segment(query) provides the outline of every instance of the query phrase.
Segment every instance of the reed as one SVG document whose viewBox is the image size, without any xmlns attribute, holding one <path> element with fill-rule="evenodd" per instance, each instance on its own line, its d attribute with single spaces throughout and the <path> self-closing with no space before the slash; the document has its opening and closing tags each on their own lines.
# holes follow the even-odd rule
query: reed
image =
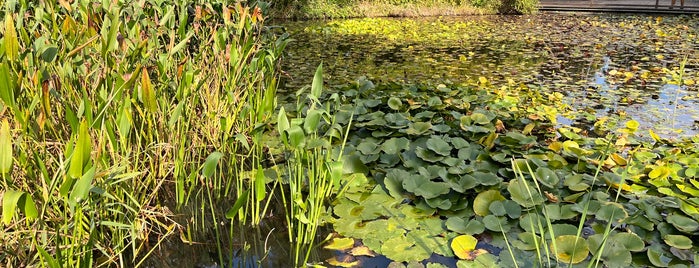
<svg viewBox="0 0 699 268">
<path fill-rule="evenodd" d="M 230 196 L 239 197 L 254 187 L 252 197 L 241 216 L 250 215 L 258 223 L 269 200 L 267 186 L 252 179 L 244 180 L 241 175 L 260 166 L 259 162 L 267 156 L 259 133 L 269 126 L 276 103 L 277 69 L 287 39 L 264 25 L 264 16 L 258 6 L 229 5 L 227 1 L 209 1 L 207 5 L 185 0 L 171 2 L 148 0 L 134 3 L 127 1 L 39 1 L 7 1 L 1 11 L 3 35 L 0 62 L 0 192 L 2 199 L 2 231 L 0 235 L 0 267 L 44 266 L 60 267 L 139 266 L 166 238 L 192 230 L 208 229 L 209 215 L 218 220 L 222 214 L 196 214 L 193 222 L 177 222 L 173 213 L 191 202 L 212 210 L 211 205 Z"/>
</svg>

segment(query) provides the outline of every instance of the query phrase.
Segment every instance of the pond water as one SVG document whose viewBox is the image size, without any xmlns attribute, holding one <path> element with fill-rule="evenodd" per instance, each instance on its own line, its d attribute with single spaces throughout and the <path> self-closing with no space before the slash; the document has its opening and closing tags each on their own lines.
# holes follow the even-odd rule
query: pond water
<svg viewBox="0 0 699 268">
<path fill-rule="evenodd" d="M 292 91 L 310 83 L 315 67 L 323 61 L 326 83 L 332 86 L 351 83 L 364 75 L 376 83 L 386 82 L 439 84 L 444 83 L 463 83 L 476 85 L 484 82 L 496 88 L 508 84 L 526 86 L 539 89 L 543 92 L 557 92 L 561 94 L 561 106 L 570 108 L 559 116 L 559 123 L 577 126 L 589 131 L 613 129 L 617 122 L 633 119 L 639 121 L 644 134 L 649 128 L 665 138 L 687 137 L 699 133 L 699 92 L 696 84 L 699 65 L 699 18 L 688 16 L 616 15 L 584 14 L 560 14 L 550 13 L 531 16 L 479 16 L 469 17 L 360 19 L 282 23 L 294 40 L 287 48 L 284 68 L 287 72 L 285 88 Z"/>
</svg>

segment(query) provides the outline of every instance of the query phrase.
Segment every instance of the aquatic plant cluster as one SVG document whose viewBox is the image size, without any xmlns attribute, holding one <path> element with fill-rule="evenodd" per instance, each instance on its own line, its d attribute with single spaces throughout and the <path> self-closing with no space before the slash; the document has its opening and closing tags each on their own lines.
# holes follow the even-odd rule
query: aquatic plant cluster
<svg viewBox="0 0 699 268">
<path fill-rule="evenodd" d="M 545 92 L 557 92 L 563 94 L 562 102 L 572 107 L 575 112 L 563 115 L 573 125 L 597 125 L 593 130 L 607 131 L 631 118 L 643 123 L 641 127 L 645 133 L 650 125 L 660 134 L 667 137 L 691 136 L 699 126 L 699 112 L 692 108 L 698 99 L 697 93 L 699 42 L 698 36 L 699 20 L 689 16 L 669 16 L 586 14 L 539 14 L 535 16 L 496 16 L 424 18 L 412 19 L 374 18 L 340 20 L 325 22 L 294 22 L 286 25 L 296 41 L 305 45 L 288 49 L 289 57 L 283 62 L 293 80 L 285 82 L 288 88 L 295 88 L 310 80 L 314 68 L 322 61 L 325 67 L 327 80 L 334 85 L 352 83 L 358 76 L 367 76 L 376 83 L 388 82 L 411 83 L 474 83 L 484 76 L 495 86 L 511 83 L 522 83 Z M 688 63 L 681 73 L 680 68 L 686 57 Z"/>
<path fill-rule="evenodd" d="M 688 267 L 699 264 L 699 160 L 699 136 L 670 141 L 625 116 L 596 122 L 594 130 L 559 123 L 563 115 L 575 118 L 592 116 L 563 102 L 565 89 L 544 89 L 544 85 L 519 77 L 495 77 L 486 70 L 514 62 L 527 68 L 561 64 L 557 70 L 565 73 L 565 60 L 548 60 L 564 50 L 582 60 L 609 50 L 609 44 L 572 47 L 540 38 L 544 31 L 527 34 L 511 46 L 533 49 L 535 56 L 511 52 L 506 39 L 481 44 L 484 48 L 501 41 L 491 52 L 449 50 L 457 44 L 485 39 L 493 24 L 426 22 L 433 28 L 453 27 L 473 36 L 447 34 L 423 35 L 417 31 L 425 21 L 407 21 L 397 26 L 385 19 L 333 22 L 305 31 L 337 39 L 381 35 L 395 43 L 395 54 L 428 53 L 425 43 L 444 45 L 420 73 L 378 73 L 365 64 L 370 78 L 353 79 L 354 71 L 341 76 L 338 69 L 357 67 L 327 56 L 316 40 L 307 45 L 322 55 L 303 54 L 304 62 L 286 48 L 289 40 L 281 28 L 264 25 L 270 3 L 237 3 L 146 0 L 135 3 L 115 1 L 65 1 L 34 3 L 22 0 L 4 2 L 0 59 L 0 190 L 1 199 L 0 266 L 99 267 L 157 266 L 168 246 L 208 244 L 217 265 L 224 266 L 251 248 L 248 240 L 236 245 L 236 226 L 263 226 L 283 214 L 289 245 L 287 266 L 360 266 L 369 258 L 380 255 L 391 260 L 390 267 L 530 267 L 535 266 Z M 616 63 L 602 66 L 606 78 L 624 85 L 670 83 L 691 91 L 696 80 L 696 33 L 690 29 L 673 29 L 656 20 L 637 22 L 621 21 L 616 25 L 625 29 L 653 29 L 652 44 L 641 50 L 648 59 L 626 69 Z M 485 62 L 483 72 L 464 75 L 464 65 L 441 75 L 435 64 L 440 56 L 464 63 L 484 54 L 492 57 L 508 51 L 500 63 Z M 338 254 L 329 260 L 314 258 L 312 250 L 319 242 Z M 250 257 L 255 265 L 263 265 L 278 252 L 269 252 L 265 238 L 264 255 Z M 283 62 L 295 80 L 279 81 Z M 361 45 L 344 49 L 348 58 L 368 47 Z M 546 72 L 557 79 L 553 87 L 577 82 Z M 323 224 L 333 230 L 323 242 Z M 590 19 L 596 30 L 608 27 Z M 673 65 L 684 52 L 683 64 Z"/>
<path fill-rule="evenodd" d="M 623 127 L 596 138 L 586 137 L 575 127 L 555 127 L 551 113 L 555 114 L 555 102 L 533 89 L 518 87 L 498 89 L 482 85 L 405 86 L 397 84 L 374 85 L 367 80 L 341 90 L 351 100 L 346 108 L 354 113 L 355 118 L 346 147 L 346 165 L 366 176 L 355 182 L 334 204 L 332 221 L 335 231 L 344 236 L 358 239 L 373 252 L 399 262 L 423 262 L 435 254 L 459 257 L 458 267 L 526 267 L 562 264 L 603 264 L 610 267 L 648 266 L 668 266 L 687 267 L 697 262 L 696 245 L 699 215 L 699 185 L 695 176 L 699 138 L 673 143 L 655 136 L 652 142 L 637 138 L 638 122 L 630 120 Z M 459 246 L 459 239 L 474 240 L 471 246 Z"/>
<path fill-rule="evenodd" d="M 191 243 L 201 240 L 197 235 L 215 229 L 217 235 L 225 237 L 214 223 L 226 218 L 209 205 L 219 200 L 240 200 L 240 222 L 259 222 L 267 196 L 264 177 L 246 176 L 268 156 L 259 140 L 276 108 L 277 69 L 286 38 L 263 24 L 263 5 L 245 6 L 217 0 L 198 5 L 190 1 L 34 1 L 4 1 L 0 15 L 3 19 L 0 52 L 0 194 L 2 198 L 2 230 L 0 234 L 0 267 L 46 266 L 57 267 L 140 266 L 168 239 Z M 196 213 L 178 217 L 174 212 L 188 206 L 199 206 Z M 222 239 L 217 239 L 219 258 L 223 259 Z"/>
</svg>

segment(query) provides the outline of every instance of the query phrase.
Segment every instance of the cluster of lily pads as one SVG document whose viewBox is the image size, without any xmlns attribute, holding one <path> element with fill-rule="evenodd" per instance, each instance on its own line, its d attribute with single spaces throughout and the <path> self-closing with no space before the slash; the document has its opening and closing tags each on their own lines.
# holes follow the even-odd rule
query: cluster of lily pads
<svg viewBox="0 0 699 268">
<path fill-rule="evenodd" d="M 482 75 L 497 85 L 515 81 L 538 86 L 544 91 L 564 93 L 563 103 L 571 105 L 578 113 L 570 118 L 573 123 L 593 124 L 600 120 L 602 125 L 610 123 L 615 116 L 628 114 L 644 124 L 640 127 L 645 131 L 650 125 L 662 136 L 691 136 L 696 131 L 699 114 L 693 107 L 697 101 L 697 66 L 699 46 L 698 32 L 699 22 L 695 17 L 677 16 L 574 14 L 541 14 L 534 16 L 491 16 L 406 19 L 377 18 L 289 23 L 285 25 L 300 45 L 291 45 L 286 51 L 290 54 L 283 63 L 293 79 L 287 82 L 288 87 L 295 88 L 310 80 L 312 71 L 321 61 L 325 63 L 326 77 L 330 83 L 341 85 L 352 83 L 358 76 L 365 75 L 377 82 L 422 83 L 442 83 L 446 81 L 476 83 Z M 686 58 L 687 64 L 677 85 L 668 86 L 665 80 L 680 73 L 679 67 Z M 670 128 L 682 128 L 686 134 L 677 134 Z"/>
<path fill-rule="evenodd" d="M 522 85 L 495 89 L 483 78 L 477 86 L 455 85 L 405 85 L 388 83 L 377 85 L 363 79 L 339 92 L 347 102 L 336 114 L 339 123 L 347 123 L 353 118 L 345 151 L 345 171 L 354 174 L 346 191 L 334 202 L 332 220 L 335 231 L 344 237 L 357 239 L 359 244 L 398 263 L 441 265 L 425 261 L 436 255 L 458 258 L 457 267 L 525 267 L 554 263 L 584 265 L 596 262 L 610 267 L 635 266 L 687 267 L 698 264 L 699 247 L 693 243 L 699 236 L 699 184 L 696 176 L 699 169 L 699 137 L 682 141 L 667 141 L 650 132 L 651 139 L 637 138 L 638 122 L 631 120 L 617 130 L 598 137 L 588 137 L 582 129 L 556 126 L 555 94 L 543 94 Z M 357 265 L 351 260 L 340 263 L 335 265 Z"/>
</svg>

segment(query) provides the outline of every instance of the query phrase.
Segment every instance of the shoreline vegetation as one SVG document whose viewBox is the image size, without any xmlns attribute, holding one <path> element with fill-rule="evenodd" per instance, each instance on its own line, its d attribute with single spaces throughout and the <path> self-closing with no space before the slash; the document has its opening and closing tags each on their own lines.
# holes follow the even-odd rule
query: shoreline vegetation
<svg viewBox="0 0 699 268">
<path fill-rule="evenodd" d="M 301 18 L 337 18 L 355 16 L 424 16 L 450 12 L 532 13 L 538 1 L 516 0 L 283 0 L 274 2 L 209 0 L 204 3 L 187 0 L 98 1 L 7 1 L 0 8 L 0 200 L 0 267 L 202 267 L 201 258 L 210 259 L 213 268 L 243 262 L 245 267 L 259 265 L 283 254 L 285 265 L 322 267 L 323 259 L 313 255 L 320 244 L 327 250 L 362 251 L 364 256 L 381 254 L 396 263 L 391 267 L 411 267 L 435 254 L 451 258 L 459 267 L 484 266 L 528 267 L 600 262 L 610 267 L 644 266 L 689 267 L 698 263 L 696 240 L 699 231 L 699 136 L 679 142 L 665 140 L 650 132 L 652 140 L 639 135 L 640 122 L 629 120 L 594 137 L 578 127 L 557 125 L 562 93 L 541 94 L 538 87 L 511 82 L 499 88 L 484 76 L 468 84 L 413 85 L 361 79 L 340 89 L 326 86 L 322 63 L 316 68 L 313 77 L 290 98 L 282 95 L 283 64 L 289 34 L 264 23 L 269 13 Z M 682 64 L 678 70 L 667 71 L 667 84 L 694 85 Z M 679 40 L 668 28 L 651 28 L 658 43 Z M 285 252 L 270 252 L 267 239 L 278 232 L 285 236 L 271 243 L 286 244 Z M 285 225 L 264 235 L 258 231 L 274 220 Z M 180 258 L 174 251 L 206 246 L 202 251 Z M 325 225 L 335 229 L 323 241 Z M 492 246 L 491 251 L 476 247 L 478 242 Z M 696 58 L 689 58 L 685 66 L 696 66 Z M 660 19 L 643 25 L 660 27 Z M 259 228 L 248 234 L 241 227 Z M 354 239 L 364 237 L 361 247 Z"/>
<path fill-rule="evenodd" d="M 535 0 L 415 0 L 363 0 L 359 1 L 351 0 L 283 0 L 274 2 L 271 6 L 270 17 L 277 19 L 324 19 L 347 18 L 382 17 L 417 17 L 440 16 L 485 15 L 500 14 L 531 14 L 537 12 L 539 1 Z"/>
</svg>

